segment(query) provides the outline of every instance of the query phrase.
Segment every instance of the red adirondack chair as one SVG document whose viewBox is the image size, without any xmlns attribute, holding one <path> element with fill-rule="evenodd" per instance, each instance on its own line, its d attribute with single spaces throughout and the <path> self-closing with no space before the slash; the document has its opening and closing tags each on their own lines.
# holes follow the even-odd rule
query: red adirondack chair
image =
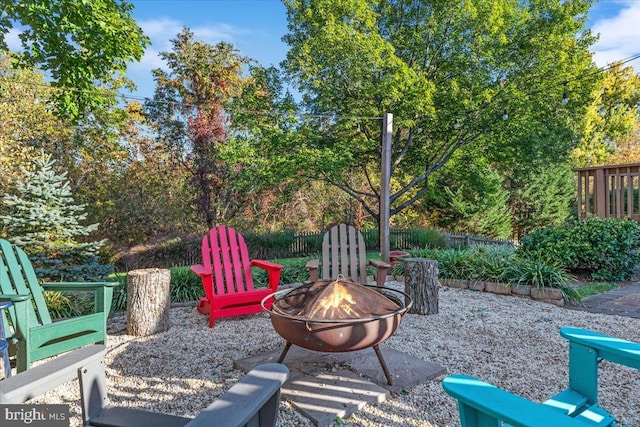
<svg viewBox="0 0 640 427">
<path fill-rule="evenodd" d="M 201 250 L 204 264 L 191 266 L 191 270 L 202 279 L 206 296 L 201 299 L 198 304 L 198 312 L 210 315 L 209 327 L 214 328 L 214 319 L 226 317 L 257 313 L 262 311 L 260 303 L 263 298 L 277 290 L 283 265 L 261 260 L 250 260 L 243 236 L 230 227 L 219 226 L 210 230 L 208 234 L 203 237 Z M 254 288 L 251 267 L 257 267 L 268 271 L 269 288 Z"/>
</svg>

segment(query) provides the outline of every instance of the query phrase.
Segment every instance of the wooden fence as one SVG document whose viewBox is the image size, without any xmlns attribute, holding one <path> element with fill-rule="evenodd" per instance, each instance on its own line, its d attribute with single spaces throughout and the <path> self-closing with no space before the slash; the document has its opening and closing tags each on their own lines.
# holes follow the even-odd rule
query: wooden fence
<svg viewBox="0 0 640 427">
<path fill-rule="evenodd" d="M 251 259 L 265 259 L 270 260 L 284 258 L 318 257 L 321 251 L 324 232 L 308 233 L 281 232 L 277 233 L 259 234 L 243 232 L 250 254 Z M 187 266 L 201 263 L 201 256 L 200 249 L 202 236 L 193 234 L 140 251 L 122 256 L 116 263 L 118 270 L 123 271 L 128 271 L 133 269 L 159 267 L 164 268 L 171 266 Z M 432 247 L 466 247 L 478 245 L 513 245 L 514 241 L 488 238 L 473 235 L 422 228 L 413 228 L 409 229 L 390 229 L 390 236 L 391 249 L 405 250 L 415 248 L 423 248 L 428 245 Z M 378 251 L 378 229 L 361 230 L 367 249 L 371 251 Z"/>
<path fill-rule="evenodd" d="M 640 164 L 621 165 L 594 167 L 573 169 L 578 175 L 578 189 L 577 202 L 579 220 L 591 216 L 596 216 L 602 218 L 616 217 L 640 220 L 640 195 L 638 189 L 640 185 Z"/>
<path fill-rule="evenodd" d="M 322 239 L 325 232 L 309 233 L 282 232 L 269 234 L 244 234 L 251 256 L 256 258 L 265 259 L 308 257 L 318 256 L 322 250 Z M 467 247 L 479 245 L 514 245 L 514 240 L 488 238 L 475 235 L 423 228 L 399 229 L 391 228 L 390 233 L 390 243 L 391 249 L 405 250 L 415 248 L 422 248 L 428 245 L 435 247 Z M 376 228 L 368 230 L 361 230 L 368 251 L 379 250 L 379 232 Z"/>
</svg>

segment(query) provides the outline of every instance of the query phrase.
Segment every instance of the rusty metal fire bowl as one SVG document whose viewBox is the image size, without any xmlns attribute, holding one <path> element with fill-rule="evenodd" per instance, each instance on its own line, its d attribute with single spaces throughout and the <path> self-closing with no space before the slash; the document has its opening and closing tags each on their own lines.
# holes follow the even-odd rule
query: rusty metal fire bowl
<svg viewBox="0 0 640 427">
<path fill-rule="evenodd" d="M 348 352 L 373 347 L 389 383 L 393 383 L 378 345 L 392 335 L 398 328 L 404 315 L 412 305 L 411 297 L 403 292 L 391 288 L 363 285 L 343 279 L 339 279 L 335 281 L 322 280 L 295 288 L 276 292 L 264 298 L 261 303 L 263 310 L 269 314 L 274 329 L 287 343 L 278 361 L 281 364 L 292 344 L 310 350 L 322 352 Z M 337 297 L 336 290 L 341 292 Z M 271 309 L 267 308 L 272 301 Z"/>
</svg>

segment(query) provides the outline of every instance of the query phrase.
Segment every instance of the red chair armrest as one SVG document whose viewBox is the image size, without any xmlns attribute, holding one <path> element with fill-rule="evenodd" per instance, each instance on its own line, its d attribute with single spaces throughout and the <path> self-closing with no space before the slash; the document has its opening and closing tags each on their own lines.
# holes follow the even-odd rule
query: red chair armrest
<svg viewBox="0 0 640 427">
<path fill-rule="evenodd" d="M 257 267 L 266 270 L 282 270 L 285 266 L 278 264 L 263 260 L 252 260 L 251 262 L 251 266 Z"/>
<path fill-rule="evenodd" d="M 190 267 L 190 270 L 195 274 L 200 277 L 201 277 L 213 274 L 212 273 L 211 269 L 206 269 L 204 266 L 200 265 L 194 265 Z"/>
<path fill-rule="evenodd" d="M 281 275 L 281 271 L 285 266 L 267 261 L 261 260 L 252 260 L 250 264 L 251 266 L 263 269 L 268 271 L 268 278 L 269 286 L 273 292 L 277 291 L 278 286 L 280 282 Z"/>
</svg>

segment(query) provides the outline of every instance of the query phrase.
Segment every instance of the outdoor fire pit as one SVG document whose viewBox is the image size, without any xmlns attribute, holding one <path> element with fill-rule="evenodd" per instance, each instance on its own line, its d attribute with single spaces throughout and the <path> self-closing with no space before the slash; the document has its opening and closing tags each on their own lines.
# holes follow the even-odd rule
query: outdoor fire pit
<svg viewBox="0 0 640 427">
<path fill-rule="evenodd" d="M 278 362 L 282 363 L 288 351 L 293 344 L 306 349 L 324 352 L 348 352 L 373 347 L 389 384 L 393 382 L 378 346 L 382 342 L 393 334 L 400 324 L 402 317 L 408 310 L 412 303 L 411 298 L 403 292 L 389 288 L 362 285 L 345 279 L 339 279 L 334 281 L 322 280 L 292 289 L 279 291 L 268 296 L 262 300 L 262 307 L 265 312 L 269 313 L 273 327 L 287 342 Z M 271 309 L 266 307 L 272 302 Z"/>
</svg>

